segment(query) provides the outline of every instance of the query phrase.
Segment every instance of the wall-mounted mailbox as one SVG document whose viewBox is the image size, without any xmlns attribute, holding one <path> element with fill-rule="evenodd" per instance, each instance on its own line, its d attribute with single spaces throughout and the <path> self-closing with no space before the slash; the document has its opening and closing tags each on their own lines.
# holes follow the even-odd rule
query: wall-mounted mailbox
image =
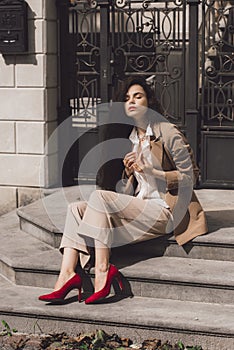
<svg viewBox="0 0 234 350">
<path fill-rule="evenodd" d="M 27 16 L 28 8 L 27 4 L 25 0 L 0 0 L 0 52 L 4 54 L 18 53 L 22 53 L 27 52 L 28 48 L 28 25 Z"/>
</svg>

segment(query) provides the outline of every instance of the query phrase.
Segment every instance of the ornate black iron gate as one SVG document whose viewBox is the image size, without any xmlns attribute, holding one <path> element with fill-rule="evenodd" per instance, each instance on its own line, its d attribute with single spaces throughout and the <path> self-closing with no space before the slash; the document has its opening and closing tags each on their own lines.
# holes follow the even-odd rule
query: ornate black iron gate
<svg viewBox="0 0 234 350">
<path fill-rule="evenodd" d="M 110 101 L 114 90 L 125 76 L 138 75 L 144 76 L 154 87 L 163 108 L 164 114 L 170 121 L 177 124 L 186 134 L 202 167 L 202 183 L 206 185 L 213 184 L 220 187 L 234 185 L 234 173 L 230 162 L 223 156 L 221 164 L 226 164 L 230 173 L 226 181 L 226 172 L 220 172 L 213 169 L 216 165 L 212 152 L 216 149 L 211 142 L 220 140 L 219 148 L 225 150 L 233 145 L 233 75 L 233 63 L 231 49 L 233 42 L 229 44 L 229 63 L 224 45 L 216 44 L 216 28 L 220 34 L 219 26 L 214 25 L 217 16 L 224 20 L 228 33 L 222 31 L 222 37 L 229 36 L 225 41 L 233 40 L 233 9 L 231 3 L 228 10 L 222 6 L 224 1 L 176 0 L 135 1 L 123 0 L 82 0 L 74 1 L 76 6 L 69 6 L 68 0 L 58 0 L 59 18 L 60 23 L 61 93 L 60 122 L 72 114 L 71 133 L 75 128 L 78 132 L 94 125 L 93 131 L 87 133 L 85 143 L 80 140 L 70 151 L 64 166 L 64 183 L 71 184 L 77 176 L 79 163 L 85 153 L 99 141 L 95 127 L 98 118 L 97 104 Z M 207 59 L 211 57 L 207 50 L 211 50 L 211 54 L 224 52 L 223 58 L 224 74 L 214 78 L 214 73 L 222 67 L 216 67 L 218 61 L 213 60 L 208 68 Z M 200 91 L 200 99 L 202 124 L 200 118 L 198 92 L 199 57 L 198 51 L 199 46 L 201 50 L 201 63 L 202 75 Z M 92 169 L 89 173 L 83 174 L 85 178 L 92 178 Z M 216 118 L 221 122 L 217 125 L 213 125 Z M 220 15 L 221 11 L 227 11 L 228 15 Z M 199 32 L 202 40 L 198 43 Z M 200 17 L 200 33 L 199 30 L 199 13 Z M 219 107 L 224 103 L 226 107 Z M 218 9 L 214 9 L 215 4 Z"/>
<path fill-rule="evenodd" d="M 202 5 L 201 48 L 202 67 L 201 92 L 201 137 L 202 141 L 201 152 L 201 159 L 202 181 L 206 187 L 234 187 L 234 1 L 225 1 L 204 1 Z"/>
</svg>

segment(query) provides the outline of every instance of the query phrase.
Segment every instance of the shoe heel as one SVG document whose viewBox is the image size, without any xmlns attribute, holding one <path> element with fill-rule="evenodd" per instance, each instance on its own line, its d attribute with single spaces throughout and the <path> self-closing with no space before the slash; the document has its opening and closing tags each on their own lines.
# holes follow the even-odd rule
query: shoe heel
<svg viewBox="0 0 234 350">
<path fill-rule="evenodd" d="M 122 292 L 124 288 L 121 276 L 118 272 L 117 278 L 117 282 L 118 280 L 119 287 L 121 290 Z"/>
<path fill-rule="evenodd" d="M 81 302 L 82 296 L 81 292 L 81 288 L 79 288 L 78 291 L 78 298 L 79 304 Z"/>
</svg>

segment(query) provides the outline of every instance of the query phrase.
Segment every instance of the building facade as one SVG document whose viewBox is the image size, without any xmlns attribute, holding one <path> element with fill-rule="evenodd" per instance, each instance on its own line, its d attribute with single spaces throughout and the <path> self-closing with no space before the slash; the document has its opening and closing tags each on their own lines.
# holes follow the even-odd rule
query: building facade
<svg viewBox="0 0 234 350">
<path fill-rule="evenodd" d="M 57 9 L 55 0 L 28 0 L 28 21 L 28 49 L 26 53 L 14 54 L 0 54 L 0 61 L 0 188 L 0 208 L 1 214 L 19 206 L 24 205 L 40 196 L 42 188 L 46 188 L 56 183 L 57 149 L 51 150 L 46 149 L 46 143 L 50 135 L 57 126 L 58 84 L 57 64 L 58 60 L 57 27 Z M 10 4 L 2 4 L 1 0 L 0 5 L 5 6 Z"/>
</svg>

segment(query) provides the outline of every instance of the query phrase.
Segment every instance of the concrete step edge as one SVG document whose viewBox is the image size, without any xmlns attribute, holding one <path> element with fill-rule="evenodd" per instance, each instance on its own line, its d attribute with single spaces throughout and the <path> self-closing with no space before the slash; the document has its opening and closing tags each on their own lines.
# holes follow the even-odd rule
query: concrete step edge
<svg viewBox="0 0 234 350">
<path fill-rule="evenodd" d="M 234 290 L 234 283 L 229 281 L 225 284 L 221 278 L 211 282 L 203 281 L 201 277 L 197 282 L 195 276 L 192 277 L 193 281 L 189 280 L 183 275 L 180 278 L 182 279 L 174 279 L 171 277 L 162 276 L 161 278 L 154 277 L 150 277 L 134 276 L 134 273 L 126 271 L 124 268 L 120 269 L 119 270 L 122 275 L 130 282 L 152 283 L 161 284 L 161 283 L 171 285 L 185 286 L 200 287 L 221 289 L 228 290 Z M 0 254 L 0 260 L 6 265 L 12 269 L 15 273 L 19 272 L 28 274 L 32 273 L 33 274 L 41 274 L 50 276 L 51 275 L 55 276 L 59 274 L 59 267 L 54 269 L 46 268 L 48 269 L 39 268 L 35 267 L 19 266 L 18 267 L 16 262 L 9 263 L 7 259 L 5 260 Z M 87 275 L 94 278 L 94 273 L 92 271 Z M 206 261 L 204 261 L 204 270 L 205 266 Z M 225 267 L 225 262 L 223 264 Z M 192 259 L 193 261 L 196 259 Z M 167 259 L 167 257 L 164 258 Z M 234 268 L 234 262 L 233 265 Z"/>
<path fill-rule="evenodd" d="M 84 324 L 88 323 L 89 324 L 94 325 L 98 324 L 102 326 L 110 326 L 116 328 L 117 327 L 134 328 L 140 330 L 153 330 L 173 332 L 177 332 L 186 334 L 203 335 L 218 337 L 226 337 L 234 339 L 234 334 L 232 328 L 230 331 L 222 332 L 219 328 L 211 330 L 206 329 L 206 330 L 190 328 L 189 327 L 185 328 L 176 327 L 168 326 L 167 324 L 155 325 L 156 326 L 148 325 L 144 325 L 141 323 L 137 324 L 133 323 L 125 323 L 121 322 L 105 321 L 100 319 L 96 320 L 89 318 L 88 319 L 77 317 L 62 317 L 42 314 L 26 312 L 21 313 L 21 312 L 10 311 L 10 312 L 2 310 L 0 306 L 0 315 L 3 315 L 17 317 L 25 317 L 29 319 L 36 319 L 38 320 L 43 319 L 57 321 L 72 322 Z"/>
<path fill-rule="evenodd" d="M 234 322 L 232 322 L 234 315 L 234 305 L 227 304 L 223 305 L 212 303 L 208 303 L 151 298 L 147 297 L 122 298 L 112 299 L 111 305 L 108 302 L 103 304 L 89 305 L 82 304 L 72 302 L 61 305 L 53 305 L 49 306 L 37 300 L 38 296 L 47 290 L 46 289 L 23 287 L 19 286 L 13 289 L 8 285 L 7 288 L 2 288 L 2 297 L 7 293 L 8 303 L 4 304 L 0 303 L 0 314 L 19 316 L 20 315 L 33 318 L 63 321 L 70 321 L 80 323 L 89 323 L 116 326 L 120 326 L 144 329 L 152 329 L 179 330 L 185 332 L 210 335 L 228 336 L 234 338 Z M 220 324 L 221 319 L 225 319 L 224 323 Z M 129 313 L 123 312 L 129 309 Z M 214 315 L 216 315 L 216 319 L 214 321 Z M 13 304 L 10 306 L 11 300 Z M 184 318 L 181 318 L 183 314 Z"/>
<path fill-rule="evenodd" d="M 19 216 L 20 222 L 22 218 L 23 219 L 32 225 L 43 229 L 49 233 L 54 234 L 61 234 L 63 233 L 52 224 L 44 223 L 35 216 L 33 218 L 30 214 L 29 216 L 26 211 L 19 208 L 18 210 L 17 208 L 17 215 Z"/>
<path fill-rule="evenodd" d="M 32 228 L 35 227 L 44 230 L 46 234 L 51 235 L 55 235 L 53 236 L 58 237 L 62 236 L 62 231 L 56 228 L 55 226 L 43 223 L 41 221 L 31 217 L 24 212 L 16 211 L 19 216 L 21 229 L 22 229 L 29 234 L 31 234 L 29 229 L 24 229 L 24 223 L 23 221 L 27 222 Z M 220 241 L 213 242 L 209 240 L 207 242 L 206 238 L 210 235 L 206 234 L 193 239 L 192 244 L 194 246 L 201 247 L 228 248 L 233 249 L 234 247 L 234 241 L 231 243 L 224 242 L 222 241 L 222 237 L 220 237 Z M 170 245 L 178 246 L 178 244 L 174 237 L 161 237 L 161 240 L 168 243 Z M 190 241 L 187 245 L 187 246 L 192 243 Z"/>
<path fill-rule="evenodd" d="M 92 186 L 86 186 L 82 185 L 69 188 L 64 188 L 56 192 L 25 207 L 18 208 L 18 215 L 23 219 L 45 229 L 49 233 L 55 234 L 60 234 L 63 229 L 66 214 L 67 204 L 83 198 L 81 193 L 83 192 L 92 190 Z M 212 199 L 217 197 L 217 191 L 213 190 L 198 190 L 197 194 L 200 199 L 207 214 L 209 223 L 209 227 L 211 232 L 207 235 L 203 235 L 198 237 L 193 240 L 193 245 L 198 246 L 204 246 L 234 248 L 234 236 L 230 233 L 234 233 L 234 225 L 232 205 L 232 200 L 229 207 L 222 202 L 227 194 L 222 192 L 221 195 L 219 194 L 222 198 L 221 204 L 214 206 Z M 173 237 L 169 239 L 169 244 L 177 244 Z M 230 201 L 233 197 L 233 194 L 229 190 L 230 196 Z M 225 215 L 225 220 L 223 223 L 224 217 Z M 42 219 L 38 219 L 39 216 Z"/>
<path fill-rule="evenodd" d="M 166 331 L 166 328 L 160 327 L 152 329 L 145 327 L 127 327 L 118 325 L 114 327 L 109 324 L 92 323 L 86 322 L 66 321 L 54 319 L 40 318 L 34 316 L 18 314 L 17 315 L 3 314 L 3 318 L 14 328 L 15 328 L 22 333 L 37 334 L 42 332 L 47 334 L 62 333 L 64 332 L 75 337 L 79 334 L 84 333 L 93 333 L 95 330 L 100 329 L 104 330 L 108 334 L 117 334 L 123 338 L 129 338 L 136 344 L 142 343 L 146 339 L 160 339 L 163 343 L 168 341 L 173 344 L 177 343 L 179 340 L 188 345 L 194 344 L 202 346 L 202 350 L 229 350 L 233 348 L 233 336 L 229 334 L 226 335 L 214 333 L 213 337 L 210 333 L 187 331 L 182 329 Z"/>
</svg>

